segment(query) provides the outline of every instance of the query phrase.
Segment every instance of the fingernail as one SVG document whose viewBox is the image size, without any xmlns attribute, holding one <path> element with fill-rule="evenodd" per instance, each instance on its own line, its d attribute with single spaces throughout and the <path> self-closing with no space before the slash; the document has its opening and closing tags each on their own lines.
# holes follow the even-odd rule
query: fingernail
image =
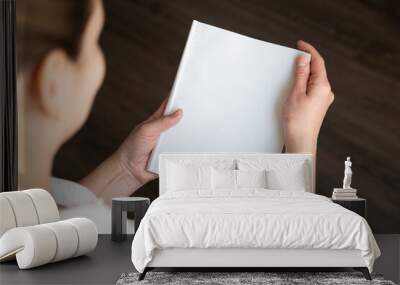
<svg viewBox="0 0 400 285">
<path fill-rule="evenodd" d="M 182 113 L 182 109 L 179 109 L 175 111 L 173 115 L 175 117 L 180 116 Z"/>
<path fill-rule="evenodd" d="M 298 65 L 302 67 L 307 65 L 309 62 L 309 61 L 308 57 L 307 57 L 303 55 L 299 57 L 298 60 Z"/>
</svg>

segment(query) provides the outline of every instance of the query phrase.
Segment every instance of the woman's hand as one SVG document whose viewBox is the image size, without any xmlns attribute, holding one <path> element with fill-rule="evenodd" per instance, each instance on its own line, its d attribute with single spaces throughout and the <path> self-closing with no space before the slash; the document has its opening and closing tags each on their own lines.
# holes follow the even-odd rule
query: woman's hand
<svg viewBox="0 0 400 285">
<path fill-rule="evenodd" d="M 162 132 L 163 132 L 177 124 L 180 120 L 183 113 L 180 109 L 169 115 L 163 115 L 167 102 L 166 98 L 157 111 L 133 130 L 120 147 L 117 154 L 121 163 L 140 183 L 144 184 L 158 177 L 157 175 L 146 170 L 146 166 L 150 155 L 158 140 Z"/>
<path fill-rule="evenodd" d="M 157 142 L 162 132 L 163 132 L 177 124 L 181 118 L 183 113 L 182 110 L 178 110 L 171 114 L 167 115 L 163 115 L 167 101 L 167 98 L 155 113 L 143 122 L 132 131 L 122 144 L 117 151 L 102 163 L 91 173 L 80 181 L 81 184 L 88 188 L 107 203 L 110 204 L 113 197 L 125 197 L 130 195 L 143 185 L 157 177 L 157 175 L 147 171 L 146 166 L 151 153 Z"/>
<path fill-rule="evenodd" d="M 323 58 L 313 46 L 303 41 L 299 41 L 297 45 L 299 49 L 311 54 L 311 62 L 307 57 L 303 56 L 299 57 L 296 62 L 295 81 L 293 88 L 285 103 L 283 111 L 283 126 L 285 147 L 287 153 L 309 153 L 316 154 L 317 142 L 319 132 L 324 118 L 329 107 L 332 103 L 334 99 L 334 95 L 331 90 L 330 84 L 328 80 L 325 66 Z"/>
</svg>

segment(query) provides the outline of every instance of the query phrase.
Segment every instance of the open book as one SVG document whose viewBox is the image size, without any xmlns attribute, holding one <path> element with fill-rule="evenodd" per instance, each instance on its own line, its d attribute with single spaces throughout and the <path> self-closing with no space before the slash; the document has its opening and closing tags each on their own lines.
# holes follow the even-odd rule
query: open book
<svg viewBox="0 0 400 285">
<path fill-rule="evenodd" d="M 295 59 L 304 52 L 297 50 L 265 42 L 195 21 L 193 22 L 165 113 L 169 114 L 179 108 L 183 109 L 183 118 L 176 126 L 162 134 L 152 154 L 147 167 L 150 172 L 158 173 L 158 157 L 160 153 L 171 152 L 281 152 L 283 145 L 281 125 L 281 113 L 282 105 L 292 86 L 294 75 Z"/>
</svg>

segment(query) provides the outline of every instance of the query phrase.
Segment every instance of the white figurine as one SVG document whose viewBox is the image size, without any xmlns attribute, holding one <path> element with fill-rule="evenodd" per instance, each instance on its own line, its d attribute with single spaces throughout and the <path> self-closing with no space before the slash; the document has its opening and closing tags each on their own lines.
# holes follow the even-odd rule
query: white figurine
<svg viewBox="0 0 400 285">
<path fill-rule="evenodd" d="M 347 157 L 346 161 L 344 162 L 345 166 L 344 176 L 343 185 L 343 189 L 352 189 L 351 185 L 352 175 L 352 171 L 351 166 L 352 168 L 352 163 L 350 159 L 350 157 Z"/>
</svg>

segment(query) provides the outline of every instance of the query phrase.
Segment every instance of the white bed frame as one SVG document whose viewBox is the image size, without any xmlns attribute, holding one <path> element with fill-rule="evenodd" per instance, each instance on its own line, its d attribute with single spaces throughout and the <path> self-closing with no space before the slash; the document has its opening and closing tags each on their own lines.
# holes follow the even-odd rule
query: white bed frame
<svg viewBox="0 0 400 285">
<path fill-rule="evenodd" d="M 352 267 L 363 272 L 366 279 L 371 280 L 369 272 L 359 250 L 340 250 L 318 249 L 263 249 L 237 248 L 215 249 L 172 248 L 168 249 L 156 250 L 152 260 L 148 265 L 143 273 L 139 276 L 139 280 L 143 279 L 147 271 L 152 269 L 161 267 L 165 268 L 210 267 L 225 267 L 237 268 L 242 271 L 243 268 L 298 267 L 319 267 Z M 281 159 L 302 160 L 309 164 L 311 171 L 309 171 L 310 186 L 306 190 L 315 193 L 315 165 L 311 154 L 276 154 L 254 153 L 169 153 L 160 155 L 159 162 L 160 195 L 166 192 L 166 174 L 167 166 L 169 161 L 191 159 L 189 160 L 203 159 L 215 160 L 222 159 L 239 159 L 243 158 L 272 159 Z"/>
<path fill-rule="evenodd" d="M 340 250 L 318 249 L 260 249 L 246 248 L 240 249 L 236 248 L 226 249 L 218 249 L 212 248 L 208 249 L 178 248 L 170 248 L 172 249 L 155 250 L 152 261 L 148 265 L 148 267 L 265 267 L 361 267 L 365 267 L 365 263 L 362 258 L 359 250 Z"/>
</svg>

